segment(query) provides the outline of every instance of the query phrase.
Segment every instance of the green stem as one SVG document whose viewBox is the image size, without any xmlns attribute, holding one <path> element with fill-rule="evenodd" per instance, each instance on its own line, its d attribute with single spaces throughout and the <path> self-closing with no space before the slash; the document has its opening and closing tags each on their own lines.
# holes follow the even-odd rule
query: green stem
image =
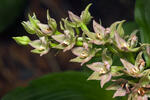
<svg viewBox="0 0 150 100">
<path fill-rule="evenodd" d="M 83 23 L 81 23 L 81 27 L 82 31 L 89 31 L 89 30 L 85 24 Z"/>
<path fill-rule="evenodd" d="M 53 33 L 56 35 L 63 34 L 61 32 L 57 31 Z"/>
<path fill-rule="evenodd" d="M 75 29 L 78 36 L 80 33 L 80 32 L 78 28 L 76 27 Z"/>
</svg>

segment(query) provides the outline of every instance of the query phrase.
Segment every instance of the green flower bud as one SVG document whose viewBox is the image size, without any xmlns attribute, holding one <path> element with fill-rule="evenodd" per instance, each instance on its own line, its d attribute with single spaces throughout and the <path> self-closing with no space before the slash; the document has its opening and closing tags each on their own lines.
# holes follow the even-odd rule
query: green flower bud
<svg viewBox="0 0 150 100">
<path fill-rule="evenodd" d="M 31 40 L 30 41 L 29 37 L 25 36 L 20 36 L 22 37 L 13 37 L 13 38 L 18 44 L 23 45 L 28 45 Z"/>
</svg>

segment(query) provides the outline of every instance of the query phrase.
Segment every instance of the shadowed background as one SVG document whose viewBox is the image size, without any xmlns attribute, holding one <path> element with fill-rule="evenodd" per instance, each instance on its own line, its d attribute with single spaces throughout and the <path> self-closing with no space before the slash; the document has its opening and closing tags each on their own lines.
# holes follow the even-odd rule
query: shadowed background
<svg viewBox="0 0 150 100">
<path fill-rule="evenodd" d="M 62 17 L 64 18 L 68 16 L 67 11 L 69 10 L 73 12 L 78 15 L 80 15 L 81 11 L 84 9 L 87 4 L 92 3 L 93 3 L 92 7 L 90 9 L 91 14 L 94 18 L 97 21 L 102 20 L 102 24 L 106 27 L 108 26 L 115 21 L 122 20 L 124 19 L 128 21 L 132 21 L 134 17 L 134 8 L 135 0 L 1 0 L 0 3 L 0 90 L 0 96 L 2 96 L 8 92 L 9 91 L 18 86 L 25 86 L 28 82 L 28 81 L 36 78 L 45 74 L 53 72 L 58 72 L 68 70 L 80 70 L 82 69 L 80 65 L 76 63 L 69 63 L 69 59 L 73 57 L 70 52 L 67 52 L 63 53 L 59 51 L 55 50 L 51 50 L 50 53 L 41 57 L 39 55 L 30 53 L 31 47 L 25 47 L 17 45 L 12 39 L 11 37 L 16 36 L 27 35 L 33 38 L 37 38 L 28 34 L 27 34 L 23 28 L 20 23 L 25 20 L 29 20 L 27 18 L 28 13 L 30 13 L 35 12 L 38 18 L 41 22 L 46 23 L 46 10 L 49 9 L 50 13 L 50 15 L 54 18 L 55 18 L 58 23 Z"/>
</svg>

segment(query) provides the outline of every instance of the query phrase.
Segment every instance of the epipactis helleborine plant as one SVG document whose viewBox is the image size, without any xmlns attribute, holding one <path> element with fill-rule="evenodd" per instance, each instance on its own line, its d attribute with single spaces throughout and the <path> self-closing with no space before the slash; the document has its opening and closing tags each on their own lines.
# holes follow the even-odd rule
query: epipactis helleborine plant
<svg viewBox="0 0 150 100">
<path fill-rule="evenodd" d="M 90 31 L 87 26 L 93 18 L 89 12 L 89 9 L 91 5 L 90 3 L 81 14 L 80 17 L 69 11 L 69 18 L 62 19 L 60 22 L 60 31 L 57 24 L 55 20 L 51 18 L 47 10 L 47 16 L 48 24 L 43 24 L 37 19 L 34 13 L 32 17 L 29 15 L 29 21 L 23 21 L 22 24 L 27 32 L 32 35 L 36 35 L 39 39 L 31 41 L 30 38 L 26 36 L 14 37 L 13 38 L 18 44 L 23 45 L 29 45 L 34 48 L 31 52 L 39 54 L 41 56 L 48 53 L 51 48 L 60 49 L 64 52 L 71 50 L 76 57 L 69 61 L 74 62 L 81 63 L 81 65 L 88 63 L 86 66 L 94 72 L 89 76 L 88 80 L 99 80 L 102 88 L 108 81 L 111 85 L 105 90 L 117 90 L 114 94 L 113 98 L 120 96 L 128 96 L 128 100 L 148 100 L 148 97 L 150 97 L 150 68 L 149 70 L 150 65 L 146 62 L 150 60 L 150 48 L 149 44 L 145 44 L 139 43 L 138 38 L 136 35 L 138 32 L 137 30 L 133 31 L 130 36 L 125 35 L 125 32 L 122 25 L 126 21 L 118 21 L 114 23 L 109 27 L 105 28 L 99 23 L 93 20 L 93 28 L 94 32 Z M 114 65 L 115 60 L 114 57 L 122 64 L 120 65 Z M 91 60 L 96 57 L 100 60 L 95 62 L 90 63 Z M 149 57 L 147 61 L 145 60 L 145 56 Z"/>
</svg>

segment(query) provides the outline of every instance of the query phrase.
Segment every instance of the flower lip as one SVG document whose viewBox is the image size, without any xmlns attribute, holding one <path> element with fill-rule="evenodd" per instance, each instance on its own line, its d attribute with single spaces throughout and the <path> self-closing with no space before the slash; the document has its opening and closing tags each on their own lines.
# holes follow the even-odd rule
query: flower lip
<svg viewBox="0 0 150 100">
<path fill-rule="evenodd" d="M 84 58 L 88 57 L 88 53 L 85 49 L 80 55 L 80 58 Z"/>
</svg>

